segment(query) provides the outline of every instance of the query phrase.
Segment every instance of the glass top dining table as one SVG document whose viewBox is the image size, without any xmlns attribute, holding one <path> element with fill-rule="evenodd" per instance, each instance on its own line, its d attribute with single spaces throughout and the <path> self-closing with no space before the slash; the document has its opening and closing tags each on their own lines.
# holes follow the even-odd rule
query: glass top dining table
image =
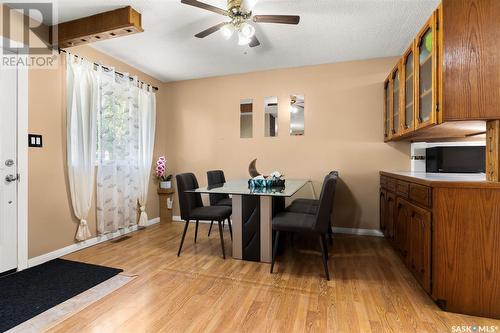
<svg viewBox="0 0 500 333">
<path fill-rule="evenodd" d="M 248 184 L 248 180 L 238 180 L 228 181 L 222 184 L 218 184 L 187 191 L 185 192 L 192 192 L 208 194 L 221 194 L 244 195 L 269 196 L 278 197 L 290 197 L 302 188 L 308 181 L 306 180 L 300 180 L 286 179 L 284 187 L 269 187 L 271 188 L 262 187 L 250 188 Z"/>
<path fill-rule="evenodd" d="M 273 242 L 272 231 L 272 221 L 275 208 L 279 206 L 284 206 L 286 197 L 291 197 L 301 189 L 309 181 L 303 180 L 286 179 L 284 187 L 256 188 L 250 188 L 247 180 L 233 180 L 220 184 L 208 186 L 186 191 L 187 192 L 209 194 L 228 194 L 232 195 L 232 214 L 231 218 L 232 230 L 232 257 L 238 259 L 265 262 L 270 264 L 272 257 L 272 246 Z M 252 238 L 252 242 L 247 241 Z"/>
</svg>

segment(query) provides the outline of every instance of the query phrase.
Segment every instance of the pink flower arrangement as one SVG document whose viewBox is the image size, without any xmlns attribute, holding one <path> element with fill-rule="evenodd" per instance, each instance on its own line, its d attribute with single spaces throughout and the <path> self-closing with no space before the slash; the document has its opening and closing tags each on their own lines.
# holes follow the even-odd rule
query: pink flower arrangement
<svg viewBox="0 0 500 333">
<path fill-rule="evenodd" d="M 171 173 L 167 175 L 166 172 L 166 158 L 163 156 L 161 156 L 156 163 L 156 169 L 155 167 L 156 177 L 161 181 L 170 181 L 172 177 Z"/>
</svg>

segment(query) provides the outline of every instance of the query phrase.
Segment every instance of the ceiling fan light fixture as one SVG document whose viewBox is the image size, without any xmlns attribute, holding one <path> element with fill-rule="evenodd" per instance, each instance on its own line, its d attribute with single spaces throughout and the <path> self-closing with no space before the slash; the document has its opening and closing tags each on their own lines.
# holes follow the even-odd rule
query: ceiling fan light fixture
<svg viewBox="0 0 500 333">
<path fill-rule="evenodd" d="M 246 23 L 242 23 L 240 30 L 241 34 L 246 38 L 251 39 L 255 34 L 255 28 L 251 25 L 245 22 Z"/>
<path fill-rule="evenodd" d="M 226 24 L 221 30 L 223 37 L 227 40 L 229 40 L 232 36 L 234 32 L 234 28 L 233 25 L 229 24 Z"/>
<path fill-rule="evenodd" d="M 240 30 L 238 33 L 238 45 L 242 46 L 244 45 L 248 45 L 251 41 L 251 37 L 248 37 L 244 35 Z"/>
<path fill-rule="evenodd" d="M 204 38 L 222 29 L 223 38 L 229 39 L 236 33 L 238 36 L 238 45 L 247 45 L 251 48 L 257 47 L 262 44 L 256 36 L 256 32 L 255 27 L 247 22 L 262 23 L 269 23 L 295 25 L 299 24 L 300 20 L 300 16 L 296 15 L 253 15 L 253 8 L 259 0 L 226 0 L 227 4 L 226 9 L 216 7 L 199 0 L 181 0 L 181 3 L 219 14 L 226 17 L 226 22 L 222 22 L 202 31 L 194 36 L 198 38 Z"/>
</svg>

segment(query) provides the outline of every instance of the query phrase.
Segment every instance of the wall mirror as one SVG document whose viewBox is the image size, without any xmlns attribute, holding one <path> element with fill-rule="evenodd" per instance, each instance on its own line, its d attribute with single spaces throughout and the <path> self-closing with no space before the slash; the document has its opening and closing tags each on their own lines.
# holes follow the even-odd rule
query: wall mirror
<svg viewBox="0 0 500 333">
<path fill-rule="evenodd" d="M 265 127 L 265 137 L 276 137 L 278 134 L 278 98 L 274 96 L 275 97 L 266 97 L 264 100 L 264 105 Z"/>
<path fill-rule="evenodd" d="M 305 129 L 304 118 L 304 114 L 305 104 L 304 95 L 290 95 L 290 135 L 304 135 Z"/>
<path fill-rule="evenodd" d="M 240 138 L 252 138 L 253 134 L 253 99 L 241 99 L 240 102 Z"/>
</svg>

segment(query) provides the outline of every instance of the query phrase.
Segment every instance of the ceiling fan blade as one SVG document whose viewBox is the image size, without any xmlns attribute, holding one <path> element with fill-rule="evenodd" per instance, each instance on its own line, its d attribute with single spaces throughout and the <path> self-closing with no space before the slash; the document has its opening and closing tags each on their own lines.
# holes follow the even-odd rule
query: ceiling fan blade
<svg viewBox="0 0 500 333">
<path fill-rule="evenodd" d="M 227 22 L 223 22 L 209 28 L 195 35 L 195 37 L 199 38 L 203 38 L 219 30 L 228 23 Z"/>
<path fill-rule="evenodd" d="M 228 16 L 228 12 L 225 10 L 208 4 L 195 0 L 181 0 L 181 3 L 184 4 L 189 5 L 203 9 L 217 13 L 226 16 Z"/>
<path fill-rule="evenodd" d="M 249 47 L 253 47 L 252 48 L 260 45 L 260 42 L 255 35 L 254 35 L 251 40 L 249 44 Z"/>
<path fill-rule="evenodd" d="M 257 15 L 253 16 L 253 21 L 259 23 L 270 23 L 289 24 L 298 24 L 300 21 L 300 16 L 286 15 Z"/>
</svg>

